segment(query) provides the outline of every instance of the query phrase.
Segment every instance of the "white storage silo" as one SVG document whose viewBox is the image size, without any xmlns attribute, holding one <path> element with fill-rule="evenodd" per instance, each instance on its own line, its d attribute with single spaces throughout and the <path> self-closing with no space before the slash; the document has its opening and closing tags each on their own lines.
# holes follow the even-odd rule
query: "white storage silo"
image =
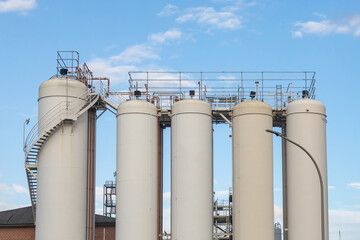
<svg viewBox="0 0 360 240">
<path fill-rule="evenodd" d="M 87 138 L 88 124 L 87 111 L 74 122 L 70 121 L 63 124 L 50 136 L 44 144 L 38 156 L 38 181 L 36 215 L 36 239 L 39 240 L 72 240 L 85 239 L 86 235 L 86 191 L 87 169 Z M 75 79 L 61 77 L 63 78 L 54 78 L 42 83 L 39 89 L 39 136 L 48 128 L 56 125 L 60 119 L 65 119 L 67 112 L 73 113 L 74 110 L 86 104 L 86 100 L 87 90 L 86 85 Z M 66 111 L 66 103 L 68 102 L 68 111 Z"/>
<path fill-rule="evenodd" d="M 171 232 L 173 240 L 186 240 L 190 239 L 203 240 L 208 240 L 212 239 L 212 203 L 213 181 L 213 171 L 212 112 L 210 104 L 203 101 L 190 99 L 180 101 L 174 104 L 172 108 L 171 127 L 171 205 Z"/>
<path fill-rule="evenodd" d="M 135 240 L 156 240 L 160 237 L 157 236 L 158 198 L 158 139 L 157 110 L 154 105 L 145 101 L 137 100 L 133 100 L 120 104 L 117 110 L 117 154 L 116 197 L 116 240 L 130 239 Z"/>
<path fill-rule="evenodd" d="M 287 170 L 288 188 L 287 192 L 288 210 L 288 235 L 290 240 L 316 240 L 321 239 L 321 200 L 320 181 L 315 166 L 307 154 L 299 148 L 288 142 L 287 145 Z M 328 239 L 328 218 L 327 195 L 327 171 L 326 148 L 326 116 L 325 107 L 321 102 L 314 100 L 305 98 L 291 102 L 287 108 L 287 115 L 286 119 L 287 123 L 286 133 L 288 138 L 301 145 L 312 155 L 319 167 L 322 176 L 325 194 L 324 199 L 325 239 Z"/>
<path fill-rule="evenodd" d="M 274 239 L 274 215 L 273 192 L 273 136 L 264 130 L 273 128 L 272 108 L 269 105 L 259 101 L 252 100 L 239 103 L 234 107 L 232 121 L 233 159 L 233 240 L 245 240 Z"/>
</svg>

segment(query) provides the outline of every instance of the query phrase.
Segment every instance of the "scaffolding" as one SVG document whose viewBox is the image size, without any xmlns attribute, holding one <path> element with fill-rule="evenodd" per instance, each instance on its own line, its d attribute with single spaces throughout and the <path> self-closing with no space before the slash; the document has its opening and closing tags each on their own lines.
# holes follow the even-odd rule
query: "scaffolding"
<svg viewBox="0 0 360 240">
<path fill-rule="evenodd" d="M 114 181 L 106 181 L 103 188 L 103 215 L 109 217 L 115 217 L 116 215 L 116 186 Z"/>
<path fill-rule="evenodd" d="M 226 200 L 222 199 L 218 199 L 214 200 L 213 211 L 213 239 L 222 240 L 231 240 L 232 238 L 232 191 L 230 187 L 229 192 L 228 199 Z"/>
</svg>

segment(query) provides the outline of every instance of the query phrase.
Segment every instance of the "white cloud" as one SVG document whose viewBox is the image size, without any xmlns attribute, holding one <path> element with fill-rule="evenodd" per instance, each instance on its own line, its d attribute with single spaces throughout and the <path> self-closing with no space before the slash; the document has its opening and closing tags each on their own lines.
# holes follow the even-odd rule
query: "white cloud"
<svg viewBox="0 0 360 240">
<path fill-rule="evenodd" d="M 163 195 L 163 200 L 166 201 L 170 201 L 171 199 L 171 192 L 164 192 Z"/>
<path fill-rule="evenodd" d="M 324 14 L 318 12 L 314 12 L 313 15 L 317 16 L 324 19 L 328 17 Z"/>
<path fill-rule="evenodd" d="M 227 199 L 229 195 L 229 190 L 225 190 L 221 191 L 215 191 L 215 199 L 222 199 L 226 198 Z"/>
<path fill-rule="evenodd" d="M 103 215 L 103 187 L 96 186 L 95 189 L 95 213 L 101 215 Z"/>
<path fill-rule="evenodd" d="M 0 183 L 0 192 L 5 195 L 12 195 L 22 193 L 28 193 L 28 189 L 23 186 L 17 184 L 7 185 L 9 184 L 4 184 Z"/>
<path fill-rule="evenodd" d="M 355 183 L 351 183 L 347 185 L 351 187 L 352 187 L 352 188 L 360 190 L 360 183 L 356 182 Z"/>
<path fill-rule="evenodd" d="M 118 64 L 110 59 L 98 58 L 96 58 L 87 63 L 87 64 L 91 70 L 95 73 L 96 76 L 105 76 L 110 78 L 111 84 L 117 84 L 122 82 L 126 82 L 129 78 L 128 72 L 131 71 L 135 71 L 139 69 L 134 65 Z"/>
<path fill-rule="evenodd" d="M 335 190 L 336 188 L 336 186 L 329 185 L 328 188 L 328 190 Z"/>
<path fill-rule="evenodd" d="M 10 210 L 13 209 L 17 208 L 24 207 L 23 205 L 19 205 L 11 203 L 5 202 L 0 202 L 0 211 Z"/>
<path fill-rule="evenodd" d="M 161 16 L 169 16 L 174 15 L 174 14 L 179 12 L 177 6 L 171 4 L 167 4 L 161 12 L 156 15 Z"/>
<path fill-rule="evenodd" d="M 30 10 L 34 9 L 37 5 L 36 0 L 8 0 L 6 1 L 0 1 L 0 13 L 3 12 L 13 12 L 17 11 L 25 13 Z"/>
<path fill-rule="evenodd" d="M 161 32 L 153 34 L 150 35 L 149 38 L 154 44 L 159 44 L 164 43 L 169 40 L 181 39 L 182 33 L 180 30 L 176 29 L 172 29 L 165 32 Z"/>
<path fill-rule="evenodd" d="M 274 215 L 275 221 L 281 221 L 283 216 L 283 210 L 281 206 L 275 205 L 274 206 Z"/>
<path fill-rule="evenodd" d="M 12 186 L 15 192 L 18 193 L 28 193 L 28 189 L 22 186 L 17 184 L 13 184 Z"/>
<path fill-rule="evenodd" d="M 177 22 L 182 23 L 189 22 L 191 21 L 196 22 L 201 25 L 209 26 L 216 29 L 231 30 L 238 29 L 242 27 L 242 22 L 241 17 L 236 15 L 233 11 L 217 11 L 212 7 L 198 7 L 196 8 L 190 8 L 186 9 L 184 13 L 176 19 Z"/>
<path fill-rule="evenodd" d="M 316 21 L 298 22 L 294 24 L 296 30 L 292 32 L 293 37 L 300 38 L 305 34 L 312 34 L 322 36 L 334 34 L 351 34 L 354 36 L 360 36 L 360 15 L 356 15 L 348 18 L 344 20 L 339 21 L 329 20 Z"/>
<path fill-rule="evenodd" d="M 114 61 L 124 63 L 132 63 L 132 64 L 136 63 L 140 63 L 147 59 L 161 59 L 158 55 L 154 53 L 154 51 L 152 47 L 146 44 L 138 44 L 140 45 L 136 45 L 126 48 L 124 51 L 117 55 L 110 58 L 111 61 Z"/>
<path fill-rule="evenodd" d="M 294 31 L 293 33 L 292 31 L 292 36 L 295 38 L 302 38 L 303 36 L 302 32 L 300 31 Z"/>
<path fill-rule="evenodd" d="M 358 240 L 358 236 L 360 236 L 360 211 L 335 210 L 329 210 L 329 240 L 338 240 L 338 231 L 341 230 L 343 238 L 349 240 Z M 283 212 L 282 206 L 274 205 L 274 214 L 275 222 L 282 222 Z"/>
<path fill-rule="evenodd" d="M 214 180 L 213 184 L 216 185 L 220 183 L 214 178 L 213 182 Z"/>
<path fill-rule="evenodd" d="M 0 191 L 3 192 L 8 191 L 10 189 L 8 185 L 6 184 L 4 184 L 0 183 Z"/>
<path fill-rule="evenodd" d="M 358 240 L 360 235 L 360 211 L 356 211 L 336 210 L 329 210 L 329 230 L 330 228 L 329 236 L 330 240 L 334 240 L 338 239 L 338 231 L 341 230 L 342 237 L 343 239 L 352 240 Z"/>
</svg>

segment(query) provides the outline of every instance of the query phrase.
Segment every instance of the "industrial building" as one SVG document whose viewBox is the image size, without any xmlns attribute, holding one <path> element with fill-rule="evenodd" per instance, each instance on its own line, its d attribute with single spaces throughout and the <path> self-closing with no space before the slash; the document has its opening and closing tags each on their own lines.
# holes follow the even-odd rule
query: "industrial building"
<svg viewBox="0 0 360 240">
<path fill-rule="evenodd" d="M 0 213 L 0 240 L 35 240 L 35 227 L 33 214 L 31 206 L 12 210 L 2 211 Z M 95 236 L 94 240 L 115 240 L 115 219 L 107 217 L 100 215 L 95 215 Z"/>
<path fill-rule="evenodd" d="M 155 72 L 146 71 L 129 72 L 129 91 L 115 91 L 110 88 L 110 79 L 95 77 L 86 64 L 80 67 L 78 52 L 58 52 L 56 74 L 39 86 L 39 122 L 28 132 L 24 147 L 26 172 L 28 179 L 37 240 L 62 240 L 95 239 L 94 196 L 96 122 L 106 110 L 114 113 L 117 120 L 116 193 L 116 239 L 152 240 L 165 239 L 181 240 L 194 239 L 198 240 L 221 239 L 248 240 L 273 239 L 275 235 L 274 228 L 273 176 L 273 133 L 283 138 L 283 169 L 284 229 L 283 236 L 285 240 L 328 240 L 328 233 L 326 146 L 326 117 L 325 106 L 315 99 L 315 72 L 273 72 L 269 71 L 249 72 Z M 213 124 L 228 124 L 232 129 L 233 182 L 232 187 L 231 224 L 228 228 L 230 232 L 220 236 L 214 226 L 214 206 L 220 211 L 221 204 L 214 205 L 213 196 L 213 143 Z M 171 233 L 165 234 L 162 227 L 163 191 L 163 131 L 166 127 L 171 129 Z M 282 133 L 274 132 L 273 127 L 281 128 Z"/>
</svg>

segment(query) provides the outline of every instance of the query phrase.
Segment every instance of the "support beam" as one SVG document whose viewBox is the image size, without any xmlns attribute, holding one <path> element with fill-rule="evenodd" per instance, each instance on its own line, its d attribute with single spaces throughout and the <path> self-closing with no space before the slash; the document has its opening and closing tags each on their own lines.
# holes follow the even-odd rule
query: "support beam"
<svg viewBox="0 0 360 240">
<path fill-rule="evenodd" d="M 87 164 L 87 185 L 86 216 L 86 240 L 95 240 L 95 176 L 96 154 L 96 121 L 97 117 L 95 108 L 91 108 L 88 112 L 88 129 Z"/>
<path fill-rule="evenodd" d="M 282 179 L 283 183 L 282 183 L 283 203 L 283 240 L 288 240 L 288 213 L 287 194 L 287 156 L 286 158 L 287 154 L 286 140 L 282 138 Z M 283 122 L 282 127 L 282 133 L 285 137 L 286 135 L 286 122 Z"/>
<path fill-rule="evenodd" d="M 158 240 L 162 240 L 162 236 L 161 235 L 163 231 L 163 130 L 164 128 L 160 122 L 160 120 L 158 117 Z"/>
</svg>

